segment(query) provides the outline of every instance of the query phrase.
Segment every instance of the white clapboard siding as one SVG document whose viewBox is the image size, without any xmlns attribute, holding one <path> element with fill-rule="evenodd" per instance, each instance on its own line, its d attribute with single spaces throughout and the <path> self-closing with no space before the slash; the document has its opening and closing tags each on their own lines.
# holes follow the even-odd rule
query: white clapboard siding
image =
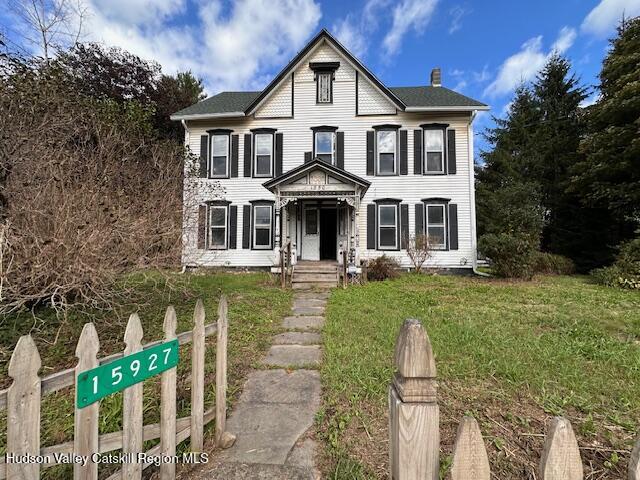
<svg viewBox="0 0 640 480">
<path fill-rule="evenodd" d="M 406 113 L 356 116 L 355 73 L 353 66 L 332 47 L 322 44 L 312 51 L 294 72 L 294 118 L 238 118 L 188 122 L 188 146 L 197 157 L 200 151 L 200 136 L 213 127 L 229 128 L 239 135 L 239 177 L 220 180 L 225 190 L 224 199 L 238 206 L 237 231 L 237 249 L 218 251 L 197 249 L 197 204 L 214 199 L 209 190 L 201 185 L 214 184 L 217 180 L 197 180 L 201 186 L 185 206 L 185 226 L 183 240 L 183 264 L 263 267 L 272 266 L 276 261 L 274 251 L 242 250 L 243 206 L 254 200 L 265 199 L 274 200 L 274 196 L 262 185 L 267 179 L 244 177 L 244 135 L 254 128 L 265 127 L 276 128 L 283 136 L 283 172 L 303 164 L 304 153 L 312 150 L 312 126 L 335 125 L 344 133 L 345 151 L 345 170 L 370 181 L 371 185 L 362 202 L 359 217 L 360 254 L 362 258 L 377 257 L 383 253 L 376 250 L 366 251 L 366 205 L 379 198 L 397 198 L 409 204 L 409 233 L 415 233 L 414 204 L 428 197 L 446 197 L 458 206 L 458 228 L 459 250 L 435 252 L 427 265 L 450 268 L 471 267 L 475 246 L 472 218 L 473 172 L 473 159 L 469 157 L 469 113 Z M 413 162 L 413 130 L 428 122 L 448 123 L 456 132 L 457 174 L 436 176 L 414 175 Z M 408 175 L 392 177 L 366 176 L 366 133 L 372 126 L 385 123 L 399 124 L 408 131 Z M 334 84 L 334 102 L 327 105 L 316 105 L 316 87 L 312 71 L 308 67 L 309 61 L 340 61 Z M 364 75 L 358 75 L 359 90 L 377 91 Z M 411 266 L 405 251 L 387 253 L 398 258 L 403 266 Z M 265 108 L 277 99 L 279 92 L 275 93 L 261 108 Z M 381 112 L 388 111 L 387 106 L 381 105 Z M 193 169 L 193 165 L 186 165 L 187 170 Z"/>
</svg>

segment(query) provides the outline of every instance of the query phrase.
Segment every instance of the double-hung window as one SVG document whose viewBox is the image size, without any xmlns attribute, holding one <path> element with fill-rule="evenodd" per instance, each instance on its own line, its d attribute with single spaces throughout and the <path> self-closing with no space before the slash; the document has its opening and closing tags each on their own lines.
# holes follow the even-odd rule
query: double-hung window
<svg viewBox="0 0 640 480">
<path fill-rule="evenodd" d="M 272 205 L 253 205 L 253 249 L 272 249 Z"/>
<path fill-rule="evenodd" d="M 383 250 L 396 250 L 398 247 L 398 205 L 380 204 L 378 207 L 378 249 Z"/>
<path fill-rule="evenodd" d="M 436 129 L 424 129 L 424 136 L 425 154 L 424 152 L 425 164 L 424 171 L 427 173 L 445 173 L 444 152 L 444 136 L 445 130 L 440 128 Z"/>
<path fill-rule="evenodd" d="M 220 178 L 228 176 L 229 156 L 229 142 L 230 136 L 227 134 L 213 134 L 211 137 L 211 155 L 209 173 L 211 178 Z"/>
<path fill-rule="evenodd" d="M 397 149 L 396 145 L 397 139 L 397 134 L 396 130 L 377 130 L 377 173 L 380 175 L 392 175 L 396 174 L 396 161 Z"/>
<path fill-rule="evenodd" d="M 227 231 L 228 207 L 225 205 L 209 205 L 209 249 L 227 249 Z"/>
<path fill-rule="evenodd" d="M 273 133 L 256 133 L 255 137 L 254 176 L 259 177 L 269 177 L 273 176 Z"/>
<path fill-rule="evenodd" d="M 327 163 L 334 164 L 335 162 L 335 132 L 331 131 L 315 131 L 315 156 Z"/>
<path fill-rule="evenodd" d="M 447 248 L 446 219 L 446 204 L 426 204 L 426 233 L 429 239 L 429 242 L 433 249 L 444 250 Z"/>
</svg>

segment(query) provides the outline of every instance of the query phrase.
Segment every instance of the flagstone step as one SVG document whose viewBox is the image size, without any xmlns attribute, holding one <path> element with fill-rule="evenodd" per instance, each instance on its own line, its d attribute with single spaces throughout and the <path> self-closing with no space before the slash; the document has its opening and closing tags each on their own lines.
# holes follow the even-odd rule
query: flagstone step
<svg viewBox="0 0 640 480">
<path fill-rule="evenodd" d="M 283 321 L 283 327 L 288 329 L 305 330 L 317 330 L 321 329 L 324 324 L 324 317 L 320 316 L 310 316 L 293 316 L 285 317 Z"/>
<path fill-rule="evenodd" d="M 268 366 L 287 367 L 306 367 L 319 365 L 321 360 L 321 350 L 319 345 L 273 345 L 262 363 Z"/>
<path fill-rule="evenodd" d="M 315 345 L 321 343 L 321 334 L 312 332 L 286 332 L 275 336 L 274 341 L 275 345 L 284 345 L 288 344 L 299 345 Z"/>
</svg>

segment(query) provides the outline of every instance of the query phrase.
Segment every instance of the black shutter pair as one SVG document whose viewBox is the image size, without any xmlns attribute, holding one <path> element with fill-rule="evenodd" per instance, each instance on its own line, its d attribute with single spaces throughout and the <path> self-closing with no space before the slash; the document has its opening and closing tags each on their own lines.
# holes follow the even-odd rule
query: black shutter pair
<svg viewBox="0 0 640 480">
<path fill-rule="evenodd" d="M 453 129 L 447 129 L 447 174 L 456 174 L 457 170 L 455 130 Z M 423 150 L 422 146 L 423 140 L 423 130 L 419 129 L 414 130 L 414 174 L 419 175 L 423 174 Z"/>
<path fill-rule="evenodd" d="M 209 143 L 210 135 L 201 135 L 201 137 L 199 167 L 199 178 L 208 178 L 209 154 Z M 239 146 L 239 135 L 231 135 L 231 148 L 230 171 L 230 177 L 238 177 L 238 170 L 239 154 L 238 150 Z"/>
<path fill-rule="evenodd" d="M 369 204 L 367 207 L 367 249 L 373 250 L 377 248 L 376 235 L 377 237 L 377 225 L 376 204 Z M 409 236 L 409 208 L 408 204 L 400 204 L 400 249 L 406 249 Z"/>
<path fill-rule="evenodd" d="M 449 250 L 458 250 L 459 246 L 458 237 L 458 221 L 457 204 L 450 203 L 448 206 L 448 224 Z M 419 203 L 415 205 L 415 234 L 420 235 L 425 233 L 424 220 L 425 216 L 424 203 Z"/>
<path fill-rule="evenodd" d="M 245 134 L 244 139 L 244 177 L 251 177 L 253 173 L 252 170 L 253 163 L 252 150 L 253 141 L 252 134 Z M 283 171 L 283 133 L 275 133 L 275 147 L 274 176 L 276 177 L 282 175 Z"/>
<path fill-rule="evenodd" d="M 198 214 L 198 234 L 197 249 L 207 249 L 207 244 L 206 240 L 207 236 L 207 227 L 208 223 L 207 214 L 207 205 L 199 205 Z M 237 249 L 237 205 L 229 205 L 229 215 L 227 229 L 228 227 L 228 249 Z"/>
<path fill-rule="evenodd" d="M 367 175 L 375 175 L 375 131 L 367 131 L 366 138 L 366 149 Z M 408 175 L 408 149 L 407 130 L 400 130 L 400 147 L 399 152 L 400 156 L 399 167 L 399 175 Z"/>
</svg>

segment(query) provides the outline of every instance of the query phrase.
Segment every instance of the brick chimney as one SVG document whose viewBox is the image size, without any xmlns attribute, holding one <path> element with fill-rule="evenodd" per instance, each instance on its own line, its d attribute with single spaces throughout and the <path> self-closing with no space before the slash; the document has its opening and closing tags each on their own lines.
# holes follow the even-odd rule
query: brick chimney
<svg viewBox="0 0 640 480">
<path fill-rule="evenodd" d="M 432 69 L 431 74 L 431 86 L 436 87 L 440 87 L 442 84 L 441 73 L 441 69 L 438 67 Z"/>
</svg>

